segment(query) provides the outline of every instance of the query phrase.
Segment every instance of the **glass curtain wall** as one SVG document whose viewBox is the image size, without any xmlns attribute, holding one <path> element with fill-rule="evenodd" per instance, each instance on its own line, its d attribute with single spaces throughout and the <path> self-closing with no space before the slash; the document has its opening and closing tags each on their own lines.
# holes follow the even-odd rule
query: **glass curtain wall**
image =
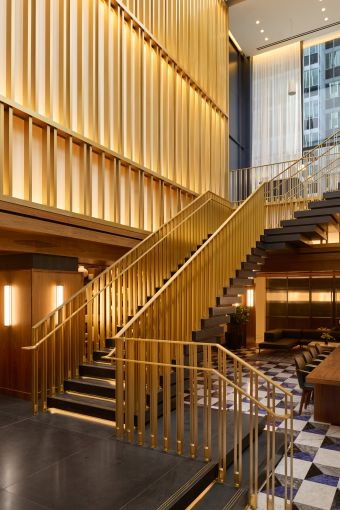
<svg viewBox="0 0 340 510">
<path fill-rule="evenodd" d="M 340 128 L 340 37 L 334 38 L 330 40 L 317 44 L 304 43 L 303 54 L 303 149 L 307 150 L 321 143 L 326 138 Z"/>
</svg>

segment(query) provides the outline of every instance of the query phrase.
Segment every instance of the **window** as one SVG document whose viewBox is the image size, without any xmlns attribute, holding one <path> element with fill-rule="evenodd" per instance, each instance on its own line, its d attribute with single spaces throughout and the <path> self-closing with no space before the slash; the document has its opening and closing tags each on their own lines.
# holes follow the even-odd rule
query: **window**
<svg viewBox="0 0 340 510">
<path fill-rule="evenodd" d="M 310 59 L 310 63 L 311 65 L 316 64 L 317 64 L 319 60 L 318 55 L 317 53 L 313 53 L 315 54 L 311 54 Z"/>
<path fill-rule="evenodd" d="M 331 98 L 335 98 L 339 97 L 340 93 L 340 82 L 334 82 L 329 84 L 329 97 Z"/>
<path fill-rule="evenodd" d="M 303 73 L 303 149 L 308 149 L 320 143 L 340 127 L 340 37 L 315 45 L 309 46 L 308 41 L 303 51 L 302 69 Z"/>
<path fill-rule="evenodd" d="M 334 130 L 339 128 L 339 112 L 335 111 L 336 112 L 331 112 L 330 118 L 331 120 L 330 125 L 330 129 Z"/>
</svg>

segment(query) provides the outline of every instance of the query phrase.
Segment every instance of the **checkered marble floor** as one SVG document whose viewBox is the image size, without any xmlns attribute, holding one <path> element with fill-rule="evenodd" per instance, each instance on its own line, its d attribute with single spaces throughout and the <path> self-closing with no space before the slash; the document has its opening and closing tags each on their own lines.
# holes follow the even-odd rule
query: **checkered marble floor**
<svg viewBox="0 0 340 510">
<path fill-rule="evenodd" d="M 340 427 L 314 421 L 313 416 L 313 405 L 310 405 L 299 417 L 298 412 L 301 394 L 296 376 L 295 368 L 292 356 L 288 353 L 272 353 L 256 355 L 256 349 L 241 349 L 235 353 L 293 393 L 294 409 L 294 418 L 293 422 L 294 434 L 294 465 L 293 469 L 294 483 L 294 491 L 293 510 L 340 510 Z M 276 466 L 275 477 L 276 494 L 275 508 L 279 510 L 284 509 L 283 490 L 283 480 L 284 466 L 282 461 Z M 284 411 L 283 394 L 276 394 L 276 409 L 279 414 Z M 227 396 L 227 409 L 233 409 L 233 390 L 228 387 Z M 262 491 L 259 495 L 258 509 L 266 509 L 266 495 Z M 259 397 L 266 401 L 266 387 L 259 386 Z M 245 398 L 242 401 L 242 408 L 245 413 L 249 410 L 249 400 Z M 212 406 L 217 405 L 217 391 L 213 393 Z M 246 386 L 249 381 L 245 373 L 243 384 Z M 283 422 L 277 422 L 277 430 L 283 426 Z M 203 395 L 203 390 L 198 391 Z"/>
</svg>

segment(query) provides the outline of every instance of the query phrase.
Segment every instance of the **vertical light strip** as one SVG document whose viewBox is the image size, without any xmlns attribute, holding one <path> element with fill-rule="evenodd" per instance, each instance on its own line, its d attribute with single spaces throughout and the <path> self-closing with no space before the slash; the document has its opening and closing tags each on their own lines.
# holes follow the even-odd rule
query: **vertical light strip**
<svg viewBox="0 0 340 510">
<path fill-rule="evenodd" d="M 247 289 L 246 299 L 246 303 L 248 307 L 253 307 L 254 305 L 254 289 L 250 288 L 252 289 Z"/>
<path fill-rule="evenodd" d="M 10 285 L 5 285 L 4 288 L 4 326 L 11 326 L 12 324 L 12 286 Z"/>
<path fill-rule="evenodd" d="M 58 307 L 62 305 L 64 301 L 64 286 L 62 285 L 56 285 L 56 307 Z"/>
</svg>

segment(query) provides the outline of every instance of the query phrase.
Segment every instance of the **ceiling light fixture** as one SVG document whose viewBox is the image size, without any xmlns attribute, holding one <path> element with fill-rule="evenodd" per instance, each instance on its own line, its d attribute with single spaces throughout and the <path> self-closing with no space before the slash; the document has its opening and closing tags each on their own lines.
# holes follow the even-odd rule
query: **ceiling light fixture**
<svg viewBox="0 0 340 510">
<path fill-rule="evenodd" d="M 327 11 L 326 10 L 326 8 L 324 7 L 320 10 L 323 12 Z"/>
<path fill-rule="evenodd" d="M 325 16 L 324 21 L 328 21 L 329 19 L 330 18 L 326 17 Z"/>
<path fill-rule="evenodd" d="M 258 19 L 256 22 L 257 25 L 261 23 L 260 22 Z"/>
<path fill-rule="evenodd" d="M 268 41 L 268 37 L 265 37 L 265 41 Z"/>
<path fill-rule="evenodd" d="M 264 29 L 260 29 L 262 30 L 259 32 L 264 33 Z"/>
</svg>

